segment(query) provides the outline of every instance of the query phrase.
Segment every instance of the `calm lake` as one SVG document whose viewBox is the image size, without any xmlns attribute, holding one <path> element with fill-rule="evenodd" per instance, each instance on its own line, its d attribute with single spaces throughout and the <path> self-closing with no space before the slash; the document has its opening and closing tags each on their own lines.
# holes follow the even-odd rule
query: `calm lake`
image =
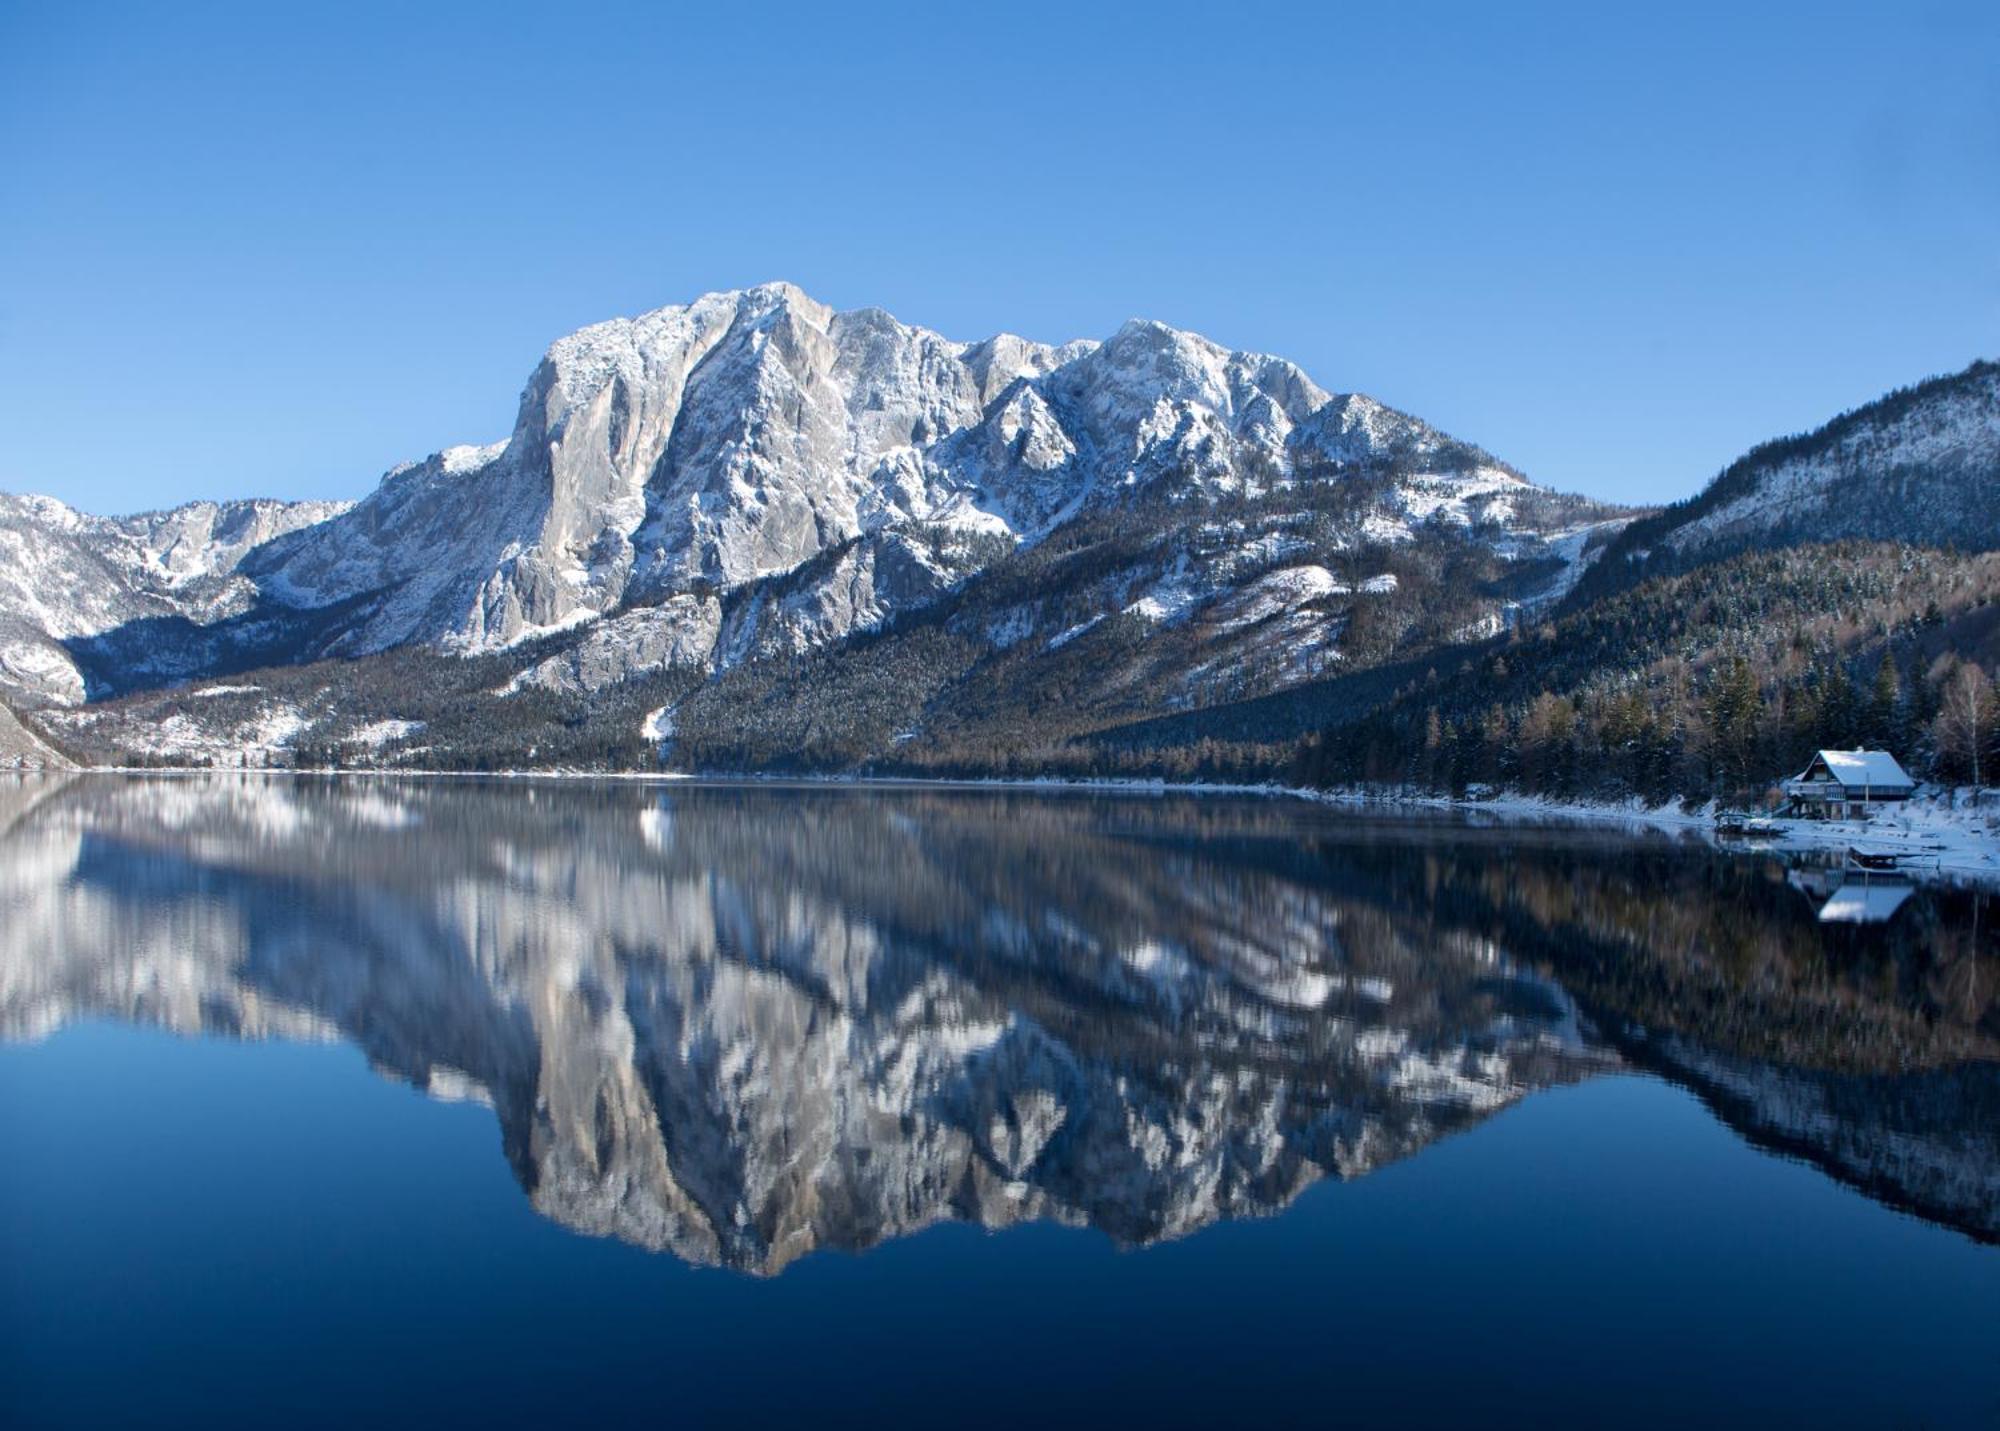
<svg viewBox="0 0 2000 1431">
<path fill-rule="evenodd" d="M 686 1424 L 2000 1426 L 2000 900 L 1728 856 L 1679 840 L 1341 813 L 1281 800 L 902 788 L 91 776 L 0 783 L 0 1425 Z"/>
</svg>

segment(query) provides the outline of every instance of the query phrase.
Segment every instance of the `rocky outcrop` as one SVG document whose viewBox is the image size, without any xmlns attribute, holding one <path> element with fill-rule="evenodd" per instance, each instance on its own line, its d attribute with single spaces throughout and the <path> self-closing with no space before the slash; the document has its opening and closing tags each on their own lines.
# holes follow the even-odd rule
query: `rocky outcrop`
<svg viewBox="0 0 2000 1431">
<path fill-rule="evenodd" d="M 0 704 L 0 769 L 25 770 L 62 770 L 74 768 L 74 762 L 51 746 L 39 735 L 25 726 L 14 712 Z"/>
</svg>

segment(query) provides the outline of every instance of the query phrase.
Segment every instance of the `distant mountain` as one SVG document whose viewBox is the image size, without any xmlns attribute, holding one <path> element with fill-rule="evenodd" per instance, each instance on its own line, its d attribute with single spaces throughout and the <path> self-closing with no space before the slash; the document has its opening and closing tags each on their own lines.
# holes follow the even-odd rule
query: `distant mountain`
<svg viewBox="0 0 2000 1431">
<path fill-rule="evenodd" d="M 1761 444 L 1730 465 L 1696 496 L 1628 525 L 1572 599 L 1572 606 L 1644 580 L 1752 549 L 1856 539 L 1887 540 L 1973 552 L 2000 548 L 2000 363 L 1980 361 L 1960 372 L 1901 389 L 1836 418 L 1811 432 Z"/>
<path fill-rule="evenodd" d="M 1690 501 L 1647 515 L 1545 490 L 1485 451 L 1362 395 L 1326 392 L 1294 364 L 1139 320 L 1099 342 L 953 341 L 871 309 L 840 313 L 777 283 L 593 326 L 554 343 L 529 378 L 510 437 L 396 469 L 361 503 L 201 503 L 135 518 L 89 518 L 45 498 L 0 498 L 0 693 L 23 718 L 23 734 L 90 762 L 895 770 L 924 773 L 1153 772 L 1300 778 L 1533 779 L 1511 751 L 1538 696 L 1567 701 L 1592 738 L 1619 741 L 1609 704 L 1638 699 L 1656 724 L 1643 791 L 1703 789 L 1807 738 L 1880 737 L 1827 681 L 1868 682 L 1887 653 L 1916 684 L 1898 693 L 1898 729 L 1920 739 L 1946 662 L 1988 650 L 1989 570 L 1967 556 L 2000 547 L 2000 363 L 1929 381 L 1746 455 Z M 1699 726 L 1701 694 L 1723 650 L 1756 664 L 1764 706 L 1789 722 L 1728 763 Z M 1566 789 L 1630 760 L 1568 760 Z"/>
<path fill-rule="evenodd" d="M 252 501 L 191 503 L 169 511 L 119 518 L 86 516 L 49 497 L 0 495 L 0 686 L 37 700 L 73 703 L 86 699 L 87 687 L 76 652 L 97 637 L 171 622 L 200 630 L 226 630 L 260 602 L 260 588 L 239 570 L 246 557 L 278 537 L 332 519 L 348 509 L 345 503 Z M 201 675 L 202 666 L 162 647 L 146 657 L 166 667 L 153 680 Z M 134 682 L 152 673 L 146 667 L 131 673 Z"/>
<path fill-rule="evenodd" d="M 492 727 L 516 726 L 532 692 L 583 698 L 667 677 L 678 694 L 735 668 L 758 668 L 757 684 L 819 651 L 950 608 L 976 663 L 1020 664 L 1031 653 L 1087 657 L 1108 635 L 1145 649 L 1124 706 L 1184 708 L 1288 685 L 1396 645 L 1501 630 L 1512 612 L 1556 599 L 1628 513 L 1540 489 L 1488 454 L 1362 395 L 1327 393 L 1289 361 L 1235 351 L 1153 322 L 1131 321 L 1106 340 L 1052 347 L 1009 336 L 959 344 L 872 310 L 838 313 L 779 283 L 591 327 L 553 344 L 528 381 L 512 436 L 488 447 L 454 447 L 394 472 L 362 503 L 197 505 L 141 519 L 90 519 L 42 498 L 10 498 L 0 510 L 0 688 L 43 710 L 300 663 L 412 650 L 490 662 Z M 220 731 L 199 707 L 183 719 L 204 745 L 264 760 L 417 719 L 367 687 L 364 662 L 312 707 L 274 708 Z M 140 750 L 170 757 L 193 747 L 136 732 Z M 70 733 L 118 727 L 91 714 L 65 720 Z"/>
</svg>

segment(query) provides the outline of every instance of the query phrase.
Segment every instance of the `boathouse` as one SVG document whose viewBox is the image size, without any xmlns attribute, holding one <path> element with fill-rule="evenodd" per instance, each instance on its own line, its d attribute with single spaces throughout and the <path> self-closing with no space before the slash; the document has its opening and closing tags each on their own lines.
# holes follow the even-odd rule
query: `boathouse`
<svg viewBox="0 0 2000 1431">
<path fill-rule="evenodd" d="M 1824 818 L 1848 818 L 1867 815 L 1873 806 L 1907 800 L 1913 794 L 1916 783 L 1889 752 L 1866 750 L 1820 750 L 1802 773 L 1784 783 L 1784 791 L 1799 814 Z"/>
</svg>

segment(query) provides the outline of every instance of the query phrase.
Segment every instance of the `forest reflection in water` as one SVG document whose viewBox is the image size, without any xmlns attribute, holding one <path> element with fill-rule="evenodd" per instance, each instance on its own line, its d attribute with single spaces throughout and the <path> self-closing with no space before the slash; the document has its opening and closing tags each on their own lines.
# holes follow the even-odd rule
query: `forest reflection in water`
<svg viewBox="0 0 2000 1431">
<path fill-rule="evenodd" d="M 1986 1241 L 2000 1239 L 2000 948 L 1989 898 L 1964 891 L 1869 885 L 1666 840 L 1346 814 L 1264 799 L 751 785 L 97 776 L 11 781 L 0 795 L 0 1037 L 22 1041 L 92 1016 L 228 1038 L 344 1039 L 386 1076 L 492 1108 L 514 1176 L 548 1218 L 697 1262 L 771 1274 L 818 1248 L 862 1249 L 944 1219 L 996 1227 L 1049 1218 L 1142 1246 L 1233 1217 L 1275 1213 L 1319 1179 L 1360 1177 L 1547 1087 L 1636 1066 L 1691 1088 L 1734 1130 L 1892 1205 Z"/>
</svg>

